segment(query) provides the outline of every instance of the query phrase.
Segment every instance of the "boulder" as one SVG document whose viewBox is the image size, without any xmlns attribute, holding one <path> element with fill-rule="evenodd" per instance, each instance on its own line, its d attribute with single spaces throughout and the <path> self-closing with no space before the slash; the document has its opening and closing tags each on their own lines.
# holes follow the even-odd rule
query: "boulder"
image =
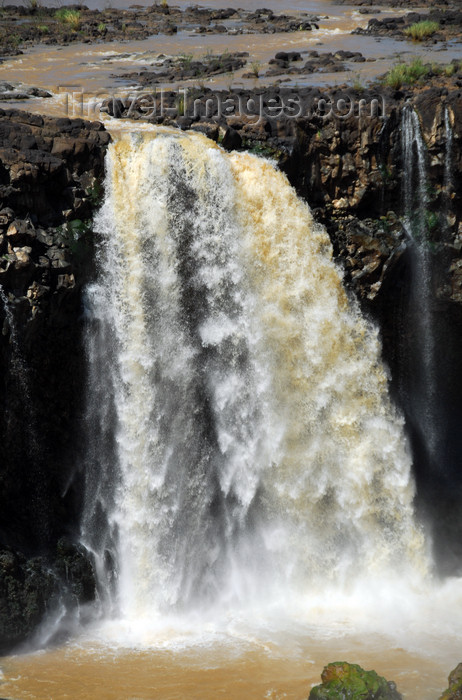
<svg viewBox="0 0 462 700">
<path fill-rule="evenodd" d="M 379 700 L 402 700 L 402 696 L 397 692 L 395 684 L 378 675 L 375 671 L 366 671 L 358 665 L 345 662 L 334 662 L 326 666 L 321 674 L 322 684 L 312 688 L 308 700 Z"/>
</svg>

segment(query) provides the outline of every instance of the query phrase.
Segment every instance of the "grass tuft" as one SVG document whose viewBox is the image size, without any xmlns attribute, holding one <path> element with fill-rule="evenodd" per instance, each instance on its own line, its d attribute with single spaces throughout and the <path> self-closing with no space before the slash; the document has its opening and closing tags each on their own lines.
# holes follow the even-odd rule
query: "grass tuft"
<svg viewBox="0 0 462 700">
<path fill-rule="evenodd" d="M 401 63 L 396 65 L 387 73 L 383 79 L 383 84 L 394 89 L 399 89 L 404 85 L 412 85 L 428 74 L 430 69 L 427 65 L 423 64 L 421 58 L 416 58 L 411 64 Z"/>
<path fill-rule="evenodd" d="M 424 20 L 416 23 L 404 30 L 404 34 L 415 41 L 422 41 L 430 37 L 438 31 L 440 23 L 428 20 Z"/>
<path fill-rule="evenodd" d="M 80 11 L 71 9 L 61 8 L 55 14 L 55 18 L 61 23 L 69 26 L 73 30 L 77 31 L 80 26 Z"/>
</svg>

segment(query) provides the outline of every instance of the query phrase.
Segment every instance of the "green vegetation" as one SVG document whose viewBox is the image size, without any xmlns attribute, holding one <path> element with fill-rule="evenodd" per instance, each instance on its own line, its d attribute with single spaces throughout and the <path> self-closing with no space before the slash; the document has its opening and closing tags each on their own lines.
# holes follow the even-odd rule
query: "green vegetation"
<svg viewBox="0 0 462 700">
<path fill-rule="evenodd" d="M 259 61 L 253 61 L 251 64 L 251 71 L 255 78 L 258 78 L 260 74 L 260 71 L 261 65 Z"/>
<path fill-rule="evenodd" d="M 283 154 L 281 150 L 275 147 L 268 144 L 257 141 L 243 139 L 242 144 L 243 148 L 250 153 L 272 159 L 276 161 L 279 161 Z"/>
<path fill-rule="evenodd" d="M 446 77 L 451 77 L 458 71 L 458 67 L 454 62 L 443 67 L 443 72 Z M 436 69 L 435 72 L 437 72 Z"/>
<path fill-rule="evenodd" d="M 391 169 L 388 165 L 384 164 L 379 164 L 378 169 L 381 175 L 384 184 L 387 184 L 391 182 L 393 178 L 393 174 Z"/>
<path fill-rule="evenodd" d="M 398 90 L 405 85 L 413 85 L 425 78 L 430 78 L 436 76 L 443 76 L 449 78 L 462 70 L 462 64 L 455 60 L 449 64 L 444 65 L 439 63 L 423 64 L 420 58 L 416 58 L 411 64 L 403 63 L 395 65 L 382 79 L 383 84 Z"/>
<path fill-rule="evenodd" d="M 178 96 L 177 106 L 178 112 L 178 116 L 185 116 L 185 106 L 186 108 L 184 94 Z"/>
<path fill-rule="evenodd" d="M 428 211 L 428 209 L 425 213 L 425 221 L 428 234 L 431 233 L 437 229 L 439 225 L 439 217 L 437 213 L 433 211 Z"/>
<path fill-rule="evenodd" d="M 364 92 L 365 88 L 364 84 L 363 83 L 359 74 L 353 79 L 352 86 L 356 92 L 360 93 Z"/>
<path fill-rule="evenodd" d="M 92 219 L 85 220 L 75 219 L 65 223 L 63 226 L 58 229 L 59 238 L 69 249 L 72 254 L 74 260 L 78 266 L 84 263 L 91 250 L 93 243 Z"/>
<path fill-rule="evenodd" d="M 404 85 L 412 85 L 428 74 L 431 70 L 431 66 L 423 64 L 421 58 L 416 58 L 411 64 L 401 63 L 396 65 L 387 73 L 383 79 L 383 84 L 394 89 L 399 89 Z"/>
<path fill-rule="evenodd" d="M 103 22 L 102 22 L 98 24 L 97 29 L 100 33 L 104 33 L 106 30 L 106 24 Z"/>
<path fill-rule="evenodd" d="M 230 92 L 232 91 L 232 87 L 235 75 L 234 76 L 234 72 L 230 72 L 227 77 L 226 87 L 229 93 Z"/>
<path fill-rule="evenodd" d="M 436 22 L 428 20 L 424 20 L 416 23 L 404 30 L 404 34 L 409 37 L 416 41 L 422 41 L 430 37 L 437 32 L 439 28 L 439 24 Z"/>
<path fill-rule="evenodd" d="M 20 35 L 18 34 L 13 34 L 9 35 L 7 34 L 3 34 L 1 39 L 2 43 L 4 43 L 8 46 L 13 46 L 11 47 L 17 48 L 21 43 L 22 39 Z"/>
<path fill-rule="evenodd" d="M 80 11 L 71 9 L 61 8 L 55 14 L 56 19 L 63 24 L 68 25 L 72 30 L 77 31 L 80 26 Z"/>
<path fill-rule="evenodd" d="M 191 54 L 183 54 L 179 56 L 179 61 L 183 69 L 188 70 L 190 67 L 193 59 L 193 55 Z"/>
<path fill-rule="evenodd" d="M 49 33 L 49 28 L 47 25 L 39 24 L 38 26 L 37 24 L 37 29 L 40 33 L 45 34 Z"/>
<path fill-rule="evenodd" d="M 86 195 L 90 200 L 93 207 L 100 206 L 102 200 L 103 194 L 103 188 L 101 183 L 99 180 L 95 180 L 93 184 L 88 187 L 85 191 Z"/>
</svg>

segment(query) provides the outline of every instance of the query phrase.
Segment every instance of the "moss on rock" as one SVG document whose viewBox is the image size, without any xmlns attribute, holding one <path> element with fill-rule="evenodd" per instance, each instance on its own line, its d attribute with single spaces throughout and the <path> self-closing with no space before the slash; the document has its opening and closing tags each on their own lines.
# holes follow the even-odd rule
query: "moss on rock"
<svg viewBox="0 0 462 700">
<path fill-rule="evenodd" d="M 378 675 L 375 671 L 366 671 L 358 665 L 345 662 L 334 662 L 326 666 L 321 674 L 322 684 L 312 688 L 308 700 L 401 700 L 401 695 L 397 692 L 395 684 Z"/>
<path fill-rule="evenodd" d="M 462 663 L 459 663 L 457 667 L 450 673 L 448 680 L 448 688 L 444 691 L 439 700 L 462 700 Z"/>
</svg>

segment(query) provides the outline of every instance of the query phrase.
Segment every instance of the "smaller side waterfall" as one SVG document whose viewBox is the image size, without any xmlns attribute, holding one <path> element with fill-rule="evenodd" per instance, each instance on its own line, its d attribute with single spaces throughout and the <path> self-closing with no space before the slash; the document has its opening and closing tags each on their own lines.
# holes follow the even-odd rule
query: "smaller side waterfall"
<svg viewBox="0 0 462 700">
<path fill-rule="evenodd" d="M 453 133 L 449 111 L 446 105 L 444 111 L 445 133 L 445 151 L 444 174 L 444 187 L 447 200 L 450 201 L 451 197 L 451 192 L 453 187 L 452 166 L 453 135 Z"/>
<path fill-rule="evenodd" d="M 7 327 L 4 324 L 2 332 L 5 336 L 9 332 L 12 351 L 11 354 L 11 366 L 13 374 L 16 378 L 23 393 L 26 402 L 30 405 L 30 395 L 26 364 L 23 355 L 19 342 L 15 318 L 10 306 L 9 300 L 2 286 L 0 284 L 0 297 L 5 315 Z"/>
<path fill-rule="evenodd" d="M 425 448 L 428 465 L 433 464 L 437 449 L 438 434 L 437 427 L 437 393 L 433 304 L 433 276 L 431 242 L 429 234 L 429 186 L 426 167 L 426 148 L 422 136 L 418 115 L 410 105 L 405 105 L 402 116 L 403 189 L 404 215 L 404 225 L 412 258 L 412 276 L 409 315 L 409 341 L 413 379 L 411 390 L 410 408 L 411 418 Z"/>
</svg>

